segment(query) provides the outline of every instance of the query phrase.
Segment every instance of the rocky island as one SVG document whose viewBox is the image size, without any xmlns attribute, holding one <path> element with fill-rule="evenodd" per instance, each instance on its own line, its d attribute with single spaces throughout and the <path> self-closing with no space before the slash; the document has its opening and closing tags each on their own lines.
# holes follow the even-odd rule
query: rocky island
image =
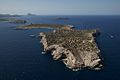
<svg viewBox="0 0 120 80">
<path fill-rule="evenodd" d="M 89 30 L 76 30 L 70 29 L 72 30 L 55 30 L 52 32 L 50 32 L 40 33 L 41 41 L 39 41 L 43 44 L 44 50 L 44 54 L 51 53 L 52 57 L 53 55 L 54 60 L 59 60 L 63 61 L 63 62 L 68 68 L 74 70 L 72 71 L 76 71 L 87 68 L 87 69 L 100 70 L 102 66 L 102 61 L 100 55 L 100 51 L 97 45 L 95 39 L 95 35 L 99 32 L 95 29 Z"/>
<path fill-rule="evenodd" d="M 76 71 L 87 68 L 87 69 L 100 70 L 102 67 L 102 60 L 100 56 L 100 50 L 97 45 L 96 40 L 97 34 L 98 36 L 99 30 L 97 29 L 92 29 L 82 30 L 78 30 L 72 29 L 75 27 L 71 25 L 53 24 L 32 24 L 28 25 L 15 28 L 17 29 L 23 30 L 25 29 L 42 28 L 52 28 L 54 29 L 53 32 L 48 32 L 40 33 L 41 41 L 40 41 L 43 45 L 44 50 L 43 51 L 44 54 L 51 53 L 51 56 L 52 54 L 54 60 L 58 60 L 63 61 L 63 62 L 68 68 L 74 70 L 72 71 Z"/>
<path fill-rule="evenodd" d="M 65 29 L 70 30 L 75 27 L 71 25 L 67 25 L 57 24 L 33 24 L 31 23 L 30 25 L 22 26 L 17 27 L 16 30 L 22 30 L 26 29 L 24 30 L 28 29 L 39 28 L 46 28 L 51 29 L 49 28 L 56 29 Z"/>
<path fill-rule="evenodd" d="M 63 17 L 58 17 L 54 20 L 69 20 L 71 18 Z"/>
</svg>

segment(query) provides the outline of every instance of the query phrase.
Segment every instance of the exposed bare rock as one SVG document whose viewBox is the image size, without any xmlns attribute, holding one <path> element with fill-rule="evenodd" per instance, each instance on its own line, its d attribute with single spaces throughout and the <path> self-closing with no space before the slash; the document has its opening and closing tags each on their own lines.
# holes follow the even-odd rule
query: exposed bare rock
<svg viewBox="0 0 120 80">
<path fill-rule="evenodd" d="M 95 37 L 92 35 L 97 33 L 97 30 L 56 30 L 52 32 L 42 33 L 40 33 L 41 39 L 41 43 L 43 44 L 44 48 L 44 52 L 48 53 L 46 52 L 50 51 L 51 53 L 51 54 L 55 60 L 62 60 L 63 62 L 68 68 L 73 70 L 74 71 L 75 71 L 86 68 L 90 69 L 97 70 L 101 69 L 102 63 L 101 65 L 100 51 L 95 41 Z"/>
</svg>

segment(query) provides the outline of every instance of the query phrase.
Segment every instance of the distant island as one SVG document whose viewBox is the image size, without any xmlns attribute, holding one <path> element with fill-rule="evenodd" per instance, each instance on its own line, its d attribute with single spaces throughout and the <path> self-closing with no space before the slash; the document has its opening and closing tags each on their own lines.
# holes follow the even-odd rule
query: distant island
<svg viewBox="0 0 120 80">
<path fill-rule="evenodd" d="M 28 25 L 16 27 L 16 30 L 23 30 L 37 28 L 46 28 L 59 29 L 65 29 L 69 30 L 75 27 L 73 25 L 69 25 L 55 24 L 34 24 L 30 23 L 32 24 Z"/>
<path fill-rule="evenodd" d="M 28 13 L 25 15 L 13 14 L 0 14 L 0 17 L 15 17 L 28 16 L 36 16 L 36 14 Z"/>
<path fill-rule="evenodd" d="M 15 15 L 7 14 L 0 14 L 0 17 L 20 17 L 22 15 L 13 14 Z"/>
<path fill-rule="evenodd" d="M 55 20 L 69 20 L 71 18 L 63 17 L 59 17 L 55 18 Z"/>
<path fill-rule="evenodd" d="M 10 21 L 8 19 L 0 18 L 0 22 Z"/>
<path fill-rule="evenodd" d="M 36 14 L 28 13 L 27 16 L 36 16 Z"/>
<path fill-rule="evenodd" d="M 25 20 L 12 18 L 0 18 L 0 22 L 6 22 L 19 24 L 24 24 L 28 22 Z"/>
</svg>

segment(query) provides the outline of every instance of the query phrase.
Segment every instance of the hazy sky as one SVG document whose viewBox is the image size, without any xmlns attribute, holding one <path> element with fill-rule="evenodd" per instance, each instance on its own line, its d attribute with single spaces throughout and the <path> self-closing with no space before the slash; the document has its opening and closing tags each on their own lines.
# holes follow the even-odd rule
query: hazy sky
<svg viewBox="0 0 120 80">
<path fill-rule="evenodd" d="M 54 15 L 120 15 L 120 0 L 0 0 L 0 13 L 18 14 L 24 14 L 31 13 L 43 15 L 51 15 L 49 14 Z"/>
</svg>

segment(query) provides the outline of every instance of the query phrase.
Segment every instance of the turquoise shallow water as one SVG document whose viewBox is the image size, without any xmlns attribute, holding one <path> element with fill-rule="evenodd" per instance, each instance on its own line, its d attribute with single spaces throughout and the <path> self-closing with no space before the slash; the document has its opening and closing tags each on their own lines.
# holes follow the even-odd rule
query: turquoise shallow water
<svg viewBox="0 0 120 80">
<path fill-rule="evenodd" d="M 120 16 L 30 16 L 21 16 L 23 17 L 18 17 L 16 18 L 24 19 L 29 21 L 28 24 L 31 23 L 50 23 L 57 24 L 55 23 L 62 24 L 70 24 L 74 25 L 77 29 L 83 29 L 100 28 L 101 32 L 101 35 L 97 37 L 98 44 L 101 50 L 101 53 L 104 58 L 104 69 L 100 71 L 84 70 L 79 71 L 77 72 L 73 72 L 67 68 L 65 66 L 62 62 L 53 60 L 51 55 L 43 55 L 41 54 L 42 50 L 42 46 L 39 42 L 40 38 L 32 38 L 28 35 L 35 34 L 33 35 L 38 35 L 39 32 L 45 32 L 52 31 L 52 29 L 42 29 L 22 30 L 14 30 L 13 28 L 19 25 L 15 24 L 8 23 L 2 22 L 0 22 L 0 80 L 119 80 L 120 68 L 120 20 Z M 55 20 L 56 17 L 66 17 L 71 18 L 68 20 Z M 114 36 L 114 38 L 111 38 L 110 35 Z"/>
</svg>

